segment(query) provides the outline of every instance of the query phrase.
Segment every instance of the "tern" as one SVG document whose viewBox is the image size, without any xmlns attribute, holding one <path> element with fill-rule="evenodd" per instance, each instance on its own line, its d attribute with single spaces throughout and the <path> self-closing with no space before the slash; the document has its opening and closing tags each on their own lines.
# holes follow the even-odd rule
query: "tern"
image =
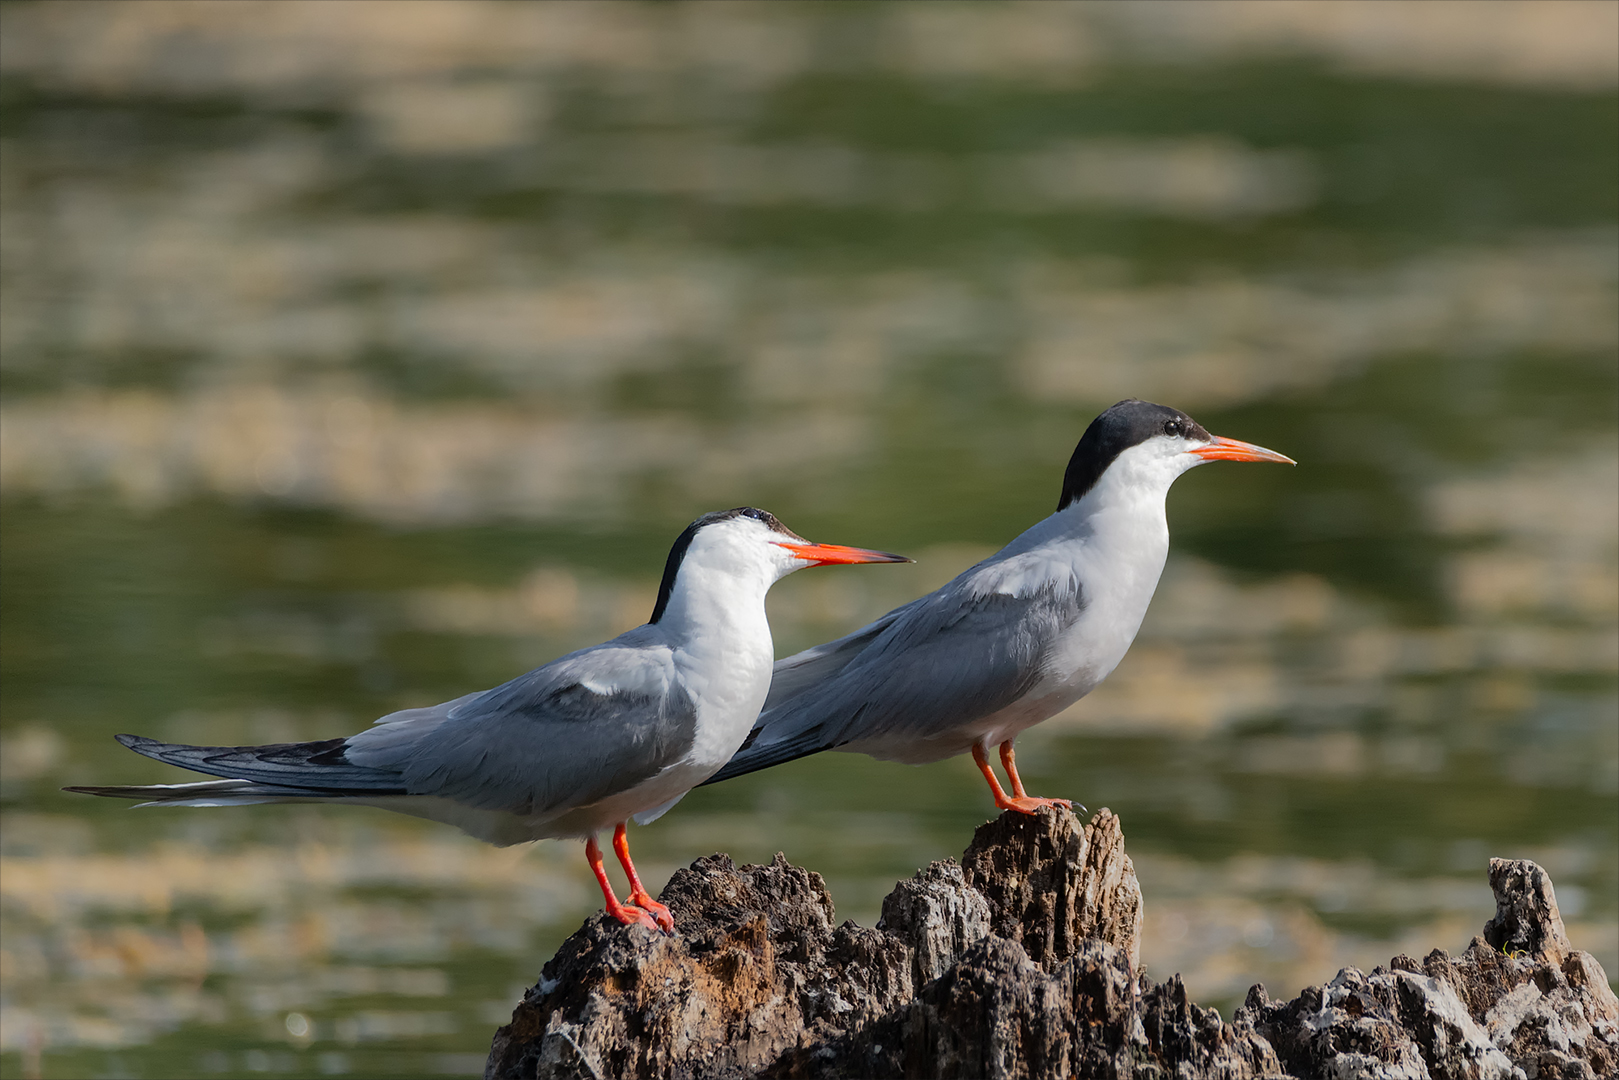
<svg viewBox="0 0 1619 1080">
<path fill-rule="evenodd" d="M 373 806 L 450 824 L 500 847 L 545 838 L 584 838 L 590 866 L 613 918 L 673 932 L 670 911 L 647 894 L 629 856 L 625 822 L 650 823 L 733 756 L 758 714 L 769 688 L 774 652 L 764 601 L 772 584 L 798 569 L 816 565 L 909 562 L 901 555 L 807 541 L 764 510 L 746 507 L 702 515 L 682 532 L 669 553 L 651 621 L 604 643 L 574 652 L 492 689 L 431 706 L 389 713 L 360 734 L 314 742 L 230 747 L 171 744 L 132 735 L 117 735 L 119 743 L 147 757 L 225 779 L 171 785 L 71 787 L 67 791 L 150 800 L 144 804 L 209 807 L 263 803 L 338 803 Z M 632 891 L 620 904 L 604 869 L 596 835 L 608 827 Z"/>
<path fill-rule="evenodd" d="M 1121 661 L 1138 631 L 1165 564 L 1169 541 L 1165 507 L 1167 491 L 1181 473 L 1214 460 L 1295 463 L 1282 454 L 1240 441 L 1211 435 L 1188 415 L 1173 408 L 1129 398 L 1104 411 L 1085 430 L 1067 467 L 1056 512 L 941 588 L 891 612 L 853 633 L 778 661 L 763 711 L 735 757 L 705 782 L 714 783 L 826 750 L 858 752 L 885 760 L 922 764 L 969 752 L 988 783 L 998 809 L 1033 813 L 1043 806 L 1070 802 L 1027 795 L 1016 768 L 1013 747 L 1017 735 L 1069 706 L 1097 686 Z M 997 744 L 1012 794 L 1002 789 L 988 758 Z"/>
</svg>

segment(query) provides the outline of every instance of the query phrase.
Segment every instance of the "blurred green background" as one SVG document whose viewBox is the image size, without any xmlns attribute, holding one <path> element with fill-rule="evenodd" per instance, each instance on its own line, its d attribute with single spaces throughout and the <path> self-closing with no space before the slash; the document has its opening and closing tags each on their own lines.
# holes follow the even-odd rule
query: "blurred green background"
<svg viewBox="0 0 1619 1080">
<path fill-rule="evenodd" d="M 797 574 L 770 598 L 779 654 L 840 634 L 942 582 L 1053 510 L 1068 453 L 1095 412 L 1128 395 L 1181 406 L 1213 431 L 1285 451 L 1298 469 L 1221 466 L 1187 476 L 1169 497 L 1174 553 L 1140 640 L 1108 683 L 1020 744 L 1030 789 L 1118 811 L 1145 890 L 1147 970 L 1228 1011 L 1260 979 L 1275 996 L 1402 951 L 1461 950 L 1494 909 L 1484 875 L 1489 856 L 1535 857 L 1552 872 L 1572 939 L 1619 975 L 1619 5 L 1604 2 L 819 4 L 215 3 L 0 3 L 0 736 L 0 1069 L 6 1076 L 479 1075 L 491 1036 L 550 953 L 600 902 L 574 843 L 499 851 L 432 824 L 356 809 L 143 810 L 59 793 L 61 784 L 183 780 L 119 748 L 115 732 L 225 744 L 342 736 L 383 713 L 488 686 L 646 619 L 668 543 L 699 511 L 760 504 L 813 539 L 908 552 L 918 564 Z M 828 754 L 695 793 L 633 842 L 649 885 L 714 849 L 759 862 L 776 851 L 827 876 L 842 916 L 870 925 L 894 879 L 961 850 L 992 807 L 968 760 L 920 768 Z"/>
</svg>

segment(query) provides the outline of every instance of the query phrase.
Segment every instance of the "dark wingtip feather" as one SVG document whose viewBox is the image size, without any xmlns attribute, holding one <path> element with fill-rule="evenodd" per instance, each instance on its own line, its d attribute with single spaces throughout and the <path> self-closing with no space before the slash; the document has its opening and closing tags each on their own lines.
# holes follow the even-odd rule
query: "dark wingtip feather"
<svg viewBox="0 0 1619 1080">
<path fill-rule="evenodd" d="M 155 760 L 200 773 L 230 779 L 328 792 L 363 791 L 379 794 L 404 794 L 397 771 L 352 765 L 341 755 L 347 739 L 339 738 L 309 742 L 250 746 L 200 746 L 170 743 L 131 734 L 119 734 L 115 739 L 126 748 Z"/>
<path fill-rule="evenodd" d="M 67 786 L 60 789 L 65 792 L 78 793 L 101 796 L 131 798 L 143 797 L 136 789 L 126 786 Z"/>
</svg>

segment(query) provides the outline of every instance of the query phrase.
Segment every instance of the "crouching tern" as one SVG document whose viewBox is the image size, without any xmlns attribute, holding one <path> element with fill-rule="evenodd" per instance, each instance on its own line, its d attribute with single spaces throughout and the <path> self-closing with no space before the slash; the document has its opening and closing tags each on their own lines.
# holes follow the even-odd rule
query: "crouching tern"
<svg viewBox="0 0 1619 1080">
<path fill-rule="evenodd" d="M 1120 662 L 1140 627 L 1169 550 L 1165 500 L 1172 482 L 1188 469 L 1216 460 L 1295 463 L 1281 453 L 1211 434 L 1179 409 L 1127 399 L 1104 411 L 1085 430 L 1066 469 L 1056 512 L 938 590 L 907 604 L 847 636 L 778 661 L 764 709 L 736 756 L 706 782 L 714 783 L 825 750 L 861 752 L 877 758 L 920 765 L 970 751 L 988 783 L 998 808 L 1028 812 L 1069 801 L 1028 796 L 1015 766 L 1013 747 L 1016 735 L 1069 706 L 1098 685 Z M 1011 787 L 1009 796 L 997 779 L 987 754 L 996 745 Z"/>
<path fill-rule="evenodd" d="M 389 713 L 359 735 L 313 742 L 237 747 L 190 746 L 119 734 L 118 742 L 145 756 L 224 779 L 171 785 L 66 788 L 73 792 L 150 800 L 145 804 L 210 807 L 262 803 L 340 803 L 373 806 L 447 823 L 500 847 L 545 838 L 582 838 L 608 913 L 622 922 L 673 930 L 672 915 L 646 892 L 629 857 L 625 822 L 650 823 L 733 756 L 757 716 L 769 689 L 774 652 L 764 601 L 770 585 L 798 569 L 818 565 L 910 561 L 901 555 L 806 541 L 764 510 L 739 508 L 701 516 L 683 531 L 670 550 L 651 621 L 602 644 L 572 653 L 493 689 L 432 706 Z M 627 902 L 619 904 L 602 864 L 596 834 L 608 827 L 631 889 Z"/>
</svg>

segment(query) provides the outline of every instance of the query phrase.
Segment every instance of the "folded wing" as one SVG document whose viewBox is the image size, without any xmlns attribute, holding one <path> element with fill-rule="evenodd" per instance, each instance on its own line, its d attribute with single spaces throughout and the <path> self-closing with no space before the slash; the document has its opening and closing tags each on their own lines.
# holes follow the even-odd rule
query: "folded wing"
<svg viewBox="0 0 1619 1080">
<path fill-rule="evenodd" d="M 778 662 L 769 701 L 741 750 L 707 782 L 713 783 L 821 751 L 851 744 L 869 745 L 891 737 L 914 740 L 945 735 L 1018 700 L 1042 678 L 1044 657 L 1051 642 L 1078 617 L 1085 604 L 1076 581 L 1048 584 L 1025 594 L 976 590 L 966 575 L 940 590 L 892 612 L 854 634 Z"/>
</svg>

